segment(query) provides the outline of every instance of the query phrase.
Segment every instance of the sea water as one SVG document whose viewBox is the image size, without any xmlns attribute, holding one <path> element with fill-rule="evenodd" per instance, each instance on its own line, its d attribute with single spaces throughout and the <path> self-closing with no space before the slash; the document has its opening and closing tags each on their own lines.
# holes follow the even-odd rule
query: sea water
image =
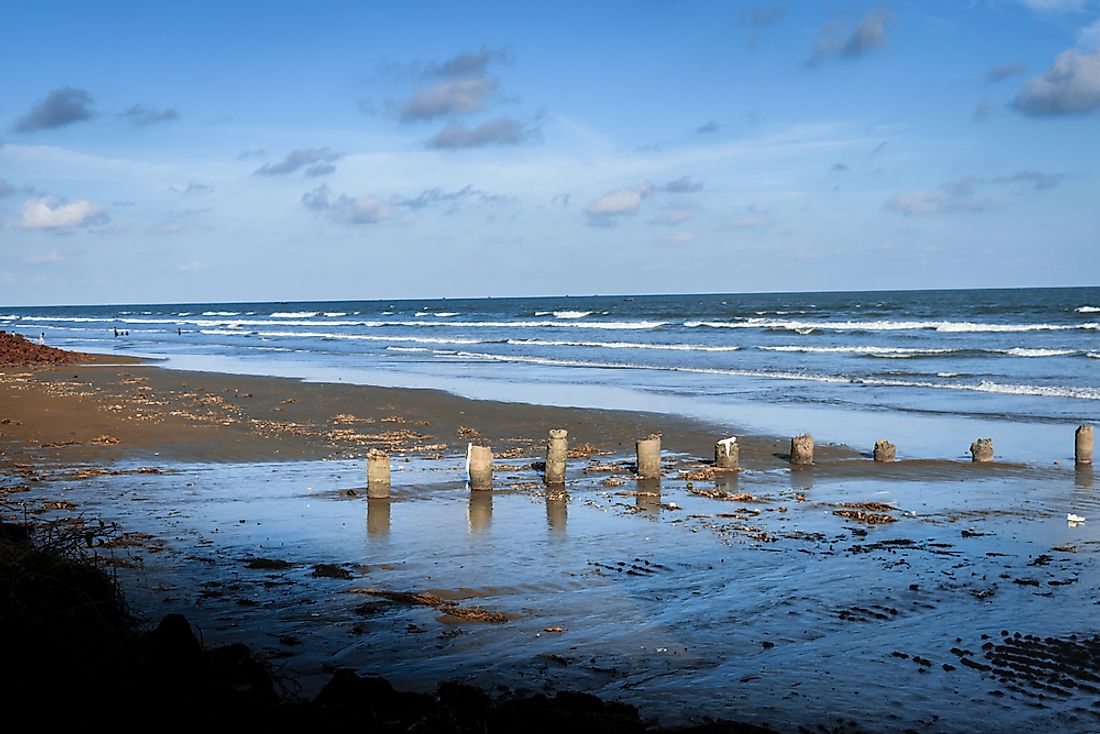
<svg viewBox="0 0 1100 734">
<path fill-rule="evenodd" d="M 888 437 L 899 444 L 899 456 L 958 456 L 979 434 L 994 437 L 1000 455 L 1021 461 L 1060 460 L 1073 453 L 1065 427 L 1096 419 L 1100 405 L 1100 287 L 1043 289 L 616 296 L 522 298 L 15 307 L 0 308 L 0 326 L 60 347 L 163 358 L 166 366 L 394 386 L 440 388 L 469 397 L 587 407 L 638 409 L 695 416 L 742 429 L 784 434 L 811 429 L 819 439 L 860 445 Z"/>
</svg>

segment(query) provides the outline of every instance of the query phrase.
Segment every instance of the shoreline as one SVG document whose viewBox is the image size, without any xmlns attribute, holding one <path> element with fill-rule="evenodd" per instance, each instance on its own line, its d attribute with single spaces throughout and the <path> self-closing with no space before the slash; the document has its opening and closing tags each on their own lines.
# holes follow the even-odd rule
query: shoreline
<svg viewBox="0 0 1100 734">
<path fill-rule="evenodd" d="M 1028 708 L 1047 683 L 1004 667 L 984 643 L 1014 633 L 1030 667 L 1046 666 L 1041 638 L 1068 649 L 1064 674 L 1087 686 L 1094 641 L 1092 565 L 1100 548 L 1094 522 L 1066 527 L 1067 509 L 1095 519 L 1100 510 L 1090 474 L 1064 466 L 916 459 L 881 465 L 849 447 L 818 444 L 815 467 L 797 471 L 786 462 L 786 439 L 740 435 L 742 472 L 729 476 L 706 474 L 714 442 L 730 429 L 676 416 L 470 400 L 436 390 L 374 387 L 103 363 L 0 371 L 0 500 L 22 515 L 86 527 L 101 520 L 119 528 L 118 544 L 95 549 L 117 572 L 135 605 L 152 620 L 182 609 L 211 642 L 245 642 L 292 673 L 304 691 L 316 692 L 338 667 L 384 676 L 403 689 L 429 691 L 442 680 L 549 691 L 582 690 L 631 705 L 665 725 L 701 724 L 706 715 L 787 729 L 856 720 L 898 732 L 935 725 L 927 717 L 946 695 L 943 730 L 962 730 L 971 721 L 1020 721 L 1020 730 L 1041 731 L 1064 715 L 1086 730 L 1096 717 L 1048 700 L 1051 711 Z M 569 428 L 571 449 L 593 444 L 570 463 L 566 492 L 546 491 L 538 471 L 548 428 Z M 468 491 L 461 457 L 474 437 L 491 442 L 500 471 L 492 492 Z M 632 476 L 633 441 L 654 430 L 664 433 L 665 477 L 655 486 Z M 391 499 L 367 500 L 363 458 L 374 445 L 391 449 L 395 472 Z M 508 620 L 500 624 L 464 617 L 482 612 Z M 1002 681 L 977 673 L 995 667 Z"/>
<path fill-rule="evenodd" d="M 275 377 L 170 369 L 146 362 L 120 364 L 114 355 L 105 355 L 91 364 L 30 368 L 0 367 L 0 404 L 4 405 L 0 435 L 26 447 L 15 454 L 51 449 L 50 458 L 57 461 L 97 461 L 157 455 L 163 461 L 265 461 L 363 456 L 372 445 L 390 449 L 394 453 L 436 454 L 464 450 L 468 440 L 479 437 L 501 450 L 544 443 L 549 428 L 567 428 L 571 447 L 589 443 L 603 450 L 633 451 L 633 441 L 655 432 L 663 435 L 663 450 L 709 459 L 715 440 L 737 434 L 743 466 L 751 469 L 780 468 L 789 443 L 781 437 L 742 433 L 697 418 L 652 412 L 550 406 L 466 398 L 435 388 L 382 387 Z M 818 442 L 817 455 L 822 458 L 856 458 L 863 454 L 849 447 Z"/>
</svg>

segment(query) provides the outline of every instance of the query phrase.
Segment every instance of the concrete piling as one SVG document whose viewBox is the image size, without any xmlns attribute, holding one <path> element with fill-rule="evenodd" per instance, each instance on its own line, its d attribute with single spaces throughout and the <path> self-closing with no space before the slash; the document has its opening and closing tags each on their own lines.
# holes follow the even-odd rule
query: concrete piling
<svg viewBox="0 0 1100 734">
<path fill-rule="evenodd" d="M 544 479 L 545 485 L 559 485 L 565 483 L 566 463 L 568 448 L 568 432 L 564 429 L 551 429 L 548 436 Z"/>
<path fill-rule="evenodd" d="M 468 447 L 467 458 L 467 465 L 469 480 L 469 485 L 472 490 L 492 490 L 493 456 L 490 446 L 483 446 L 470 443 Z"/>
<path fill-rule="evenodd" d="M 380 449 L 373 448 L 368 452 L 367 464 L 368 499 L 383 499 L 389 497 L 391 485 L 389 455 Z"/>
<path fill-rule="evenodd" d="M 659 479 L 661 475 L 660 470 L 661 440 L 660 434 L 651 434 L 649 437 L 636 441 L 636 464 L 638 477 L 642 479 Z"/>
<path fill-rule="evenodd" d="M 994 457 L 993 443 L 991 438 L 980 438 L 971 444 L 970 451 L 973 462 L 982 463 L 989 463 L 993 461 Z"/>
<path fill-rule="evenodd" d="M 715 454 L 714 460 L 716 468 L 734 470 L 739 468 L 739 446 L 737 443 L 737 438 L 733 436 L 717 441 L 714 448 Z"/>
<path fill-rule="evenodd" d="M 801 466 L 812 465 L 813 461 L 814 447 L 814 440 L 812 435 L 808 434 L 803 434 L 795 436 L 791 440 L 790 455 L 790 465 Z"/>
<path fill-rule="evenodd" d="M 874 447 L 873 457 L 875 462 L 886 463 L 895 461 L 896 455 L 896 446 L 887 440 L 877 440 Z"/>
<path fill-rule="evenodd" d="M 1086 424 L 1078 427 L 1075 432 L 1075 464 L 1080 467 L 1092 465 L 1093 461 L 1094 437 L 1094 430 L 1092 425 Z"/>
</svg>

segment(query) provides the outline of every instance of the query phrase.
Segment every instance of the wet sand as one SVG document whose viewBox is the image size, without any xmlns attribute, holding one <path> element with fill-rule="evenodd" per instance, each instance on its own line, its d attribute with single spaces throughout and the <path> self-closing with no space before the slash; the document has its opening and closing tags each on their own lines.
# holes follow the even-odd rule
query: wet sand
<svg viewBox="0 0 1100 734">
<path fill-rule="evenodd" d="M 574 410 L 465 400 L 434 391 L 385 389 L 173 371 L 127 365 L 2 372 L 0 386 L 4 505 L 49 521 L 117 523 L 115 538 L 95 551 L 116 568 L 134 603 L 152 619 L 183 608 L 208 641 L 245 641 L 281 664 L 309 693 L 340 666 L 385 676 L 401 687 L 430 691 L 443 679 L 541 690 L 581 689 L 638 705 L 644 716 L 672 724 L 723 716 L 792 731 L 799 726 L 872 731 L 1095 731 L 1100 724 L 1100 640 L 1094 611 L 1100 600 L 1100 505 L 1092 473 L 1061 466 L 992 465 L 930 460 L 878 466 L 845 446 L 819 449 L 817 466 L 794 471 L 785 464 L 786 440 L 743 437 L 741 474 L 709 476 L 705 461 L 717 436 L 738 431 L 665 416 Z M 547 427 L 569 427 L 573 446 L 589 440 L 595 452 L 571 459 L 566 490 L 545 490 L 536 469 Z M 493 493 L 466 490 L 462 453 L 471 433 L 474 428 L 498 453 Z M 664 478 L 658 483 L 636 481 L 631 470 L 633 439 L 658 427 L 665 435 Z M 366 501 L 362 455 L 375 444 L 395 450 L 393 498 Z M 1067 524 L 1068 511 L 1091 518 L 1082 525 Z"/>
<path fill-rule="evenodd" d="M 549 428 L 567 428 L 573 447 L 588 442 L 603 449 L 632 450 L 634 440 L 655 431 L 663 434 L 665 448 L 712 457 L 714 440 L 737 431 L 737 425 L 717 426 L 675 416 L 638 412 L 588 410 L 465 399 L 441 391 L 305 382 L 294 379 L 169 370 L 146 364 L 110 365 L 99 364 L 38 369 L 0 368 L 0 422 L 0 439 L 7 439 L 10 457 L 36 457 L 59 461 L 109 461 L 124 457 L 157 456 L 164 461 L 262 461 L 362 456 L 373 445 L 397 452 L 436 455 L 461 449 L 474 437 L 491 442 L 498 454 L 511 448 L 544 443 Z M 750 467 L 781 466 L 789 446 L 785 440 L 764 436 L 745 436 L 740 439 L 743 464 Z M 855 456 L 845 447 L 818 444 L 819 457 Z"/>
</svg>

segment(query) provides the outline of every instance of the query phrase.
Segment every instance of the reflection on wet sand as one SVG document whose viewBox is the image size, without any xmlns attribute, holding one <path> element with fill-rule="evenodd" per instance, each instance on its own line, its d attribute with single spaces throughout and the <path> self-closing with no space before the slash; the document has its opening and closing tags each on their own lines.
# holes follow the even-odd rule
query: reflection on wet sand
<svg viewBox="0 0 1100 734">
<path fill-rule="evenodd" d="M 734 494 L 738 493 L 738 472 L 717 472 L 714 477 L 715 486 L 716 490 L 726 492 L 730 494 Z"/>
<path fill-rule="evenodd" d="M 791 489 L 797 492 L 807 491 L 813 488 L 814 480 L 814 474 L 811 468 L 792 468 L 789 473 L 789 482 Z"/>
<path fill-rule="evenodd" d="M 661 507 L 661 490 L 660 479 L 639 479 L 636 483 L 636 506 L 640 514 L 651 519 L 659 519 Z"/>
<path fill-rule="evenodd" d="M 1081 489 L 1094 489 L 1094 474 L 1092 465 L 1076 466 L 1075 479 L 1075 487 Z"/>
<path fill-rule="evenodd" d="M 546 502 L 546 509 L 547 523 L 550 530 L 555 533 L 561 534 L 566 532 L 568 515 L 567 496 L 563 490 L 553 489 L 555 490 L 547 490 L 545 504 Z"/>
<path fill-rule="evenodd" d="M 493 502 L 493 493 L 489 491 L 470 491 L 469 496 L 468 523 L 469 532 L 475 534 L 485 533 L 490 530 L 492 522 Z"/>
<path fill-rule="evenodd" d="M 387 498 L 367 499 L 367 532 L 369 537 L 387 537 L 390 531 L 391 509 L 391 500 Z"/>
</svg>

